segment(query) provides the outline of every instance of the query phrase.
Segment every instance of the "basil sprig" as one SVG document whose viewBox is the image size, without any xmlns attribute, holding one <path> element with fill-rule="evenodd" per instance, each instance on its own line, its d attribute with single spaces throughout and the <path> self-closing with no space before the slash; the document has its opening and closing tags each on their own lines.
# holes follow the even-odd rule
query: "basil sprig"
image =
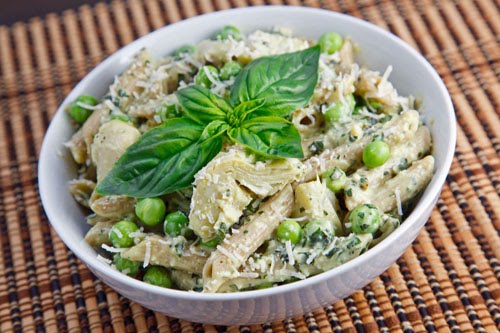
<svg viewBox="0 0 500 333">
<path fill-rule="evenodd" d="M 260 58 L 252 62 L 241 71 L 231 89 L 229 101 L 214 94 L 208 89 L 201 86 L 190 86 L 179 90 L 176 94 L 183 111 L 183 117 L 168 120 L 163 124 L 144 133 L 139 140 L 128 148 L 109 173 L 97 186 L 97 193 L 108 195 L 125 195 L 135 197 L 153 197 L 176 191 L 190 186 L 196 173 L 221 151 L 224 140 L 229 140 L 244 146 L 256 154 L 268 158 L 303 158 L 300 134 L 290 121 L 283 118 L 309 102 L 318 80 L 318 64 L 320 48 L 316 46 L 299 52 Z"/>
</svg>

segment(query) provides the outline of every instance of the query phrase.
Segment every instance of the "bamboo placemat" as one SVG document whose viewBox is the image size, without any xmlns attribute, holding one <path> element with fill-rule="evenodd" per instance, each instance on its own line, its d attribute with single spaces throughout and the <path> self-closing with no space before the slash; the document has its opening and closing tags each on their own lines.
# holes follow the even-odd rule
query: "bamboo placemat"
<svg viewBox="0 0 500 333">
<path fill-rule="evenodd" d="M 191 323 L 157 314 L 125 299 L 95 278 L 65 246 L 50 227 L 41 205 L 37 190 L 37 158 L 45 130 L 58 105 L 74 85 L 93 67 L 115 50 L 152 30 L 194 15 L 232 7 L 265 4 L 282 4 L 284 1 L 240 0 L 189 1 L 157 0 L 118 1 L 81 8 L 0 28 L 0 332 L 98 332 L 123 331 L 183 333 L 220 332 L 337 332 L 372 331 L 419 332 L 423 331 L 496 332 L 500 330 L 500 239 L 499 160 L 500 140 L 500 108 L 499 59 L 500 14 L 499 3 L 493 0 L 459 1 L 414 1 L 362 0 L 358 2 L 343 0 L 306 1 L 288 0 L 287 4 L 320 7 L 353 15 L 372 22 L 396 34 L 420 51 L 440 73 L 452 95 L 459 126 L 455 159 L 440 199 L 430 219 L 413 245 L 397 262 L 365 288 L 325 309 L 286 321 L 248 327 L 218 327 Z"/>
</svg>

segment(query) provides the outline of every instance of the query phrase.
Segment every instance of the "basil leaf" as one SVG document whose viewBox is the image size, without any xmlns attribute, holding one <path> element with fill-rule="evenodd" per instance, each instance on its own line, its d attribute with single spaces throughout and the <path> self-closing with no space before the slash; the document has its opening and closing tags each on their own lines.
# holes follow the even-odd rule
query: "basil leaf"
<svg viewBox="0 0 500 333">
<path fill-rule="evenodd" d="M 123 156 L 118 160 L 110 172 L 97 186 L 97 193 L 111 195 L 125 195 L 135 197 L 156 197 L 185 188 L 190 186 L 196 173 L 212 159 L 222 149 L 223 136 L 216 133 L 218 129 L 225 130 L 221 124 L 208 125 L 208 129 L 187 118 L 175 118 L 167 121 L 161 126 L 154 128 L 143 134 L 139 140 L 127 149 Z"/>
<path fill-rule="evenodd" d="M 243 122 L 240 127 L 234 128 L 228 130 L 229 137 L 233 140 L 243 145 L 258 154 L 268 157 L 274 158 L 278 157 L 287 158 L 303 158 L 303 154 L 300 135 L 298 131 L 291 122 L 279 117 L 267 116 L 269 117 L 258 117 Z"/>
<path fill-rule="evenodd" d="M 217 120 L 215 120 L 208 124 L 203 131 L 201 137 L 200 135 L 200 140 L 208 140 L 208 139 L 217 137 L 224 134 L 230 127 L 225 121 Z"/>
<path fill-rule="evenodd" d="M 254 99 L 256 100 L 252 100 L 244 102 L 240 104 L 234 108 L 234 114 L 239 120 L 243 120 L 245 119 L 247 115 L 260 108 L 265 104 L 265 99 Z"/>
<path fill-rule="evenodd" d="M 297 52 L 260 58 L 253 61 L 243 69 L 236 79 L 235 83 L 231 91 L 230 100 L 232 105 L 236 106 L 244 102 L 257 99 L 264 98 L 265 102 L 261 109 L 253 113 L 252 116 L 265 115 L 270 115 L 282 117 L 286 116 L 297 109 L 306 105 L 313 94 L 318 78 L 318 64 L 320 53 L 319 45 L 305 50 Z"/>
<path fill-rule="evenodd" d="M 176 95 L 183 109 L 184 115 L 200 124 L 207 124 L 214 120 L 222 120 L 226 119 L 226 114 L 233 110 L 226 100 L 214 94 L 208 89 L 204 87 L 195 85 L 184 88 L 176 92 Z"/>
</svg>

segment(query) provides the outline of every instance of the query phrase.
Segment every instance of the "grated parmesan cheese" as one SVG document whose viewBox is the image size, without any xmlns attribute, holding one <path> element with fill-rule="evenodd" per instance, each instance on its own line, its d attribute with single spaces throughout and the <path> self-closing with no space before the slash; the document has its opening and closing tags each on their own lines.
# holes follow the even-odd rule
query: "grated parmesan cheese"
<svg viewBox="0 0 500 333">
<path fill-rule="evenodd" d="M 123 252 L 127 250 L 127 248 L 117 248 L 109 246 L 106 244 L 102 244 L 101 247 L 105 250 L 112 253 L 119 253 Z"/>
<path fill-rule="evenodd" d="M 260 277 L 259 276 L 259 274 L 254 272 L 240 272 L 239 275 L 239 277 L 244 278 L 248 278 L 252 279 Z"/>
<path fill-rule="evenodd" d="M 224 248 L 220 245 L 218 245 L 217 248 L 221 253 L 227 257 L 234 263 L 238 263 L 238 258 L 226 249 Z"/>
<path fill-rule="evenodd" d="M 290 276 L 298 278 L 302 280 L 306 278 L 306 275 L 303 274 L 299 272 L 291 271 L 289 272 Z"/>
<path fill-rule="evenodd" d="M 91 110 L 95 110 L 100 106 L 98 105 L 93 106 L 82 102 L 76 102 L 76 105 L 85 109 Z"/>
<path fill-rule="evenodd" d="M 123 235 L 118 228 L 114 228 L 113 231 L 113 232 L 119 239 L 123 238 Z"/>
<path fill-rule="evenodd" d="M 306 264 L 311 264 L 317 256 L 318 254 L 317 252 L 313 252 L 308 258 L 306 261 Z"/>
<path fill-rule="evenodd" d="M 97 260 L 98 260 L 106 264 L 110 265 L 112 262 L 111 260 L 104 257 L 100 255 L 97 255 Z"/>
<path fill-rule="evenodd" d="M 379 83 L 379 85 L 381 85 L 385 83 L 390 75 L 393 69 L 392 65 L 389 65 L 383 75 Z"/>
<path fill-rule="evenodd" d="M 396 198 L 397 208 L 398 215 L 402 216 L 403 214 L 402 204 L 401 201 L 399 188 L 396 188 L 394 192 L 395 198 Z"/>
<path fill-rule="evenodd" d="M 291 241 L 289 240 L 285 242 L 285 247 L 287 252 L 288 258 L 288 260 L 289 264 L 293 266 L 295 264 L 295 260 L 293 254 L 291 243 Z"/>
<path fill-rule="evenodd" d="M 273 253 L 271 256 L 271 265 L 269 271 L 270 274 L 273 274 L 274 273 L 275 263 L 275 257 Z"/>
<path fill-rule="evenodd" d="M 143 266 L 145 269 L 149 264 L 151 256 L 151 242 L 148 240 L 146 243 L 146 247 L 144 259 Z"/>
<path fill-rule="evenodd" d="M 339 239 L 340 238 L 334 237 L 332 241 L 328 247 L 321 253 L 324 255 L 325 255 L 331 251 L 336 245 L 336 244 Z"/>
</svg>

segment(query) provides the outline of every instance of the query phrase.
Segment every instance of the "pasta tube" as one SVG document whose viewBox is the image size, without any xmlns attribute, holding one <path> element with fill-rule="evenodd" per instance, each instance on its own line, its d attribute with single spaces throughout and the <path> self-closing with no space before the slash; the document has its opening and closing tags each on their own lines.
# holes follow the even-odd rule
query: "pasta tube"
<svg viewBox="0 0 500 333">
<path fill-rule="evenodd" d="M 145 264 L 158 265 L 169 268 L 172 268 L 192 273 L 201 274 L 206 258 L 192 253 L 186 253 L 182 256 L 178 255 L 167 240 L 159 236 L 152 235 L 145 238 L 138 244 L 127 250 L 122 253 L 122 257 L 131 260 L 145 262 Z"/>
<path fill-rule="evenodd" d="M 399 172 L 408 168 L 408 166 L 422 156 L 424 156 L 429 152 L 431 145 L 431 138 L 429 130 L 425 127 L 420 127 L 413 138 L 406 142 L 396 145 L 391 148 L 391 157 L 381 166 L 372 169 L 365 167 L 358 169 L 355 173 L 350 176 L 345 188 L 346 198 L 345 200 L 348 211 L 363 203 L 373 202 L 374 198 L 380 195 L 379 190 L 380 186 Z"/>
<path fill-rule="evenodd" d="M 203 269 L 204 289 L 205 292 L 216 292 L 223 283 L 229 279 L 240 276 L 238 270 L 248 257 L 256 251 L 265 241 L 271 237 L 272 233 L 283 219 L 291 214 L 293 202 L 293 193 L 291 185 L 287 186 L 266 202 L 247 224 L 240 228 L 238 233 L 230 236 L 228 240 L 217 247 L 216 251 L 212 252 Z"/>
</svg>

